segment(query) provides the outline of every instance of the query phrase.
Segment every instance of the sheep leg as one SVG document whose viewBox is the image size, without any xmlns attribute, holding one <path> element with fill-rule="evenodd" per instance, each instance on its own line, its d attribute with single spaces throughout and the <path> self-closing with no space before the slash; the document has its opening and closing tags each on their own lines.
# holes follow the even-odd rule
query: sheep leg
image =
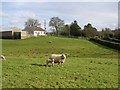
<svg viewBox="0 0 120 90">
<path fill-rule="evenodd" d="M 58 65 L 60 65 L 60 62 L 58 62 Z"/>
<path fill-rule="evenodd" d="M 63 67 L 63 63 L 61 61 L 61 67 Z"/>
<path fill-rule="evenodd" d="M 48 65 L 51 61 L 51 59 L 48 59 L 46 62 L 46 66 L 48 66 Z"/>
<path fill-rule="evenodd" d="M 54 60 L 52 63 L 52 66 L 54 66 Z"/>
<path fill-rule="evenodd" d="M 52 66 L 54 66 L 54 59 L 52 59 Z"/>
</svg>

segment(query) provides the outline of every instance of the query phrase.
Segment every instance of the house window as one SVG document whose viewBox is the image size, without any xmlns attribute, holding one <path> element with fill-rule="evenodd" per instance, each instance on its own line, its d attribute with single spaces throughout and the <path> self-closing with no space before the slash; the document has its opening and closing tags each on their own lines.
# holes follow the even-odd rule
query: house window
<svg viewBox="0 0 120 90">
<path fill-rule="evenodd" d="M 39 31 L 38 34 L 39 35 L 40 35 Z"/>
</svg>

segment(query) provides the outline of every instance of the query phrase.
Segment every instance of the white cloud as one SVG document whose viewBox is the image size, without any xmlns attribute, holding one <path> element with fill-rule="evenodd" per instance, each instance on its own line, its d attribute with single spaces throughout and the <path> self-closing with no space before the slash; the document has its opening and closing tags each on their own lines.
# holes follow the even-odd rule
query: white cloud
<svg viewBox="0 0 120 90">
<path fill-rule="evenodd" d="M 0 13 L 0 17 L 5 17 L 10 16 L 8 14 L 1 11 Z"/>
<path fill-rule="evenodd" d="M 10 17 L 5 17 L 4 22 L 9 22 L 11 26 L 11 23 L 14 24 L 14 25 L 19 23 L 19 25 L 24 26 L 24 22 L 29 18 L 34 18 L 39 20 L 42 25 L 44 24 L 44 19 L 48 20 L 46 21 L 47 25 L 51 17 L 57 16 L 62 19 L 66 21 L 64 22 L 70 23 L 74 21 L 75 20 L 77 20 L 81 27 L 82 26 L 83 26 L 89 22 L 91 22 L 92 25 L 98 28 L 105 27 L 115 27 L 117 24 L 118 17 L 117 10 L 117 3 L 88 3 L 90 2 L 84 3 L 63 3 L 30 3 L 19 2 L 15 3 L 5 3 L 4 8 L 5 6 L 5 12 L 9 13 L 8 16 Z M 4 13 L 1 13 L 1 16 L 6 16 L 8 15 Z M 9 7 L 6 7 L 7 6 Z"/>
<path fill-rule="evenodd" d="M 3 2 L 119 2 L 119 0 L 102 0 L 104 1 L 98 0 L 0 0 Z"/>
<path fill-rule="evenodd" d="M 18 19 L 14 19 L 16 20 L 11 20 L 10 23 L 13 24 L 20 23 L 22 21 Z"/>
<path fill-rule="evenodd" d="M 26 11 L 24 10 L 22 11 L 18 11 L 15 13 L 10 13 L 10 17 L 11 16 L 13 17 L 6 18 L 9 25 L 13 26 L 11 27 L 15 26 L 13 27 L 18 27 L 22 26 L 23 29 L 24 27 L 25 22 L 30 18 L 37 19 L 38 19 L 40 23 L 44 23 L 44 19 L 42 19 L 35 14 L 35 13 L 31 11 L 27 11 L 26 9 Z M 6 22 L 5 20 L 4 22 Z"/>
<path fill-rule="evenodd" d="M 3 2 L 49 2 L 49 0 L 0 0 Z"/>
<path fill-rule="evenodd" d="M 23 18 L 27 18 L 25 19 L 32 18 L 36 18 L 37 17 L 35 13 L 28 11 L 20 11 L 19 13 L 22 19 Z"/>
</svg>

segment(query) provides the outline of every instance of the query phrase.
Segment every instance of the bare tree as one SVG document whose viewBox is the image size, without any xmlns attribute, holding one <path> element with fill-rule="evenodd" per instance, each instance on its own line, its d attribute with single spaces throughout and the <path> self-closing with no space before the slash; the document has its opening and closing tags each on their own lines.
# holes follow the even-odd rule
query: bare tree
<svg viewBox="0 0 120 90">
<path fill-rule="evenodd" d="M 58 17 L 53 17 L 50 19 L 49 26 L 50 26 L 54 27 L 56 32 L 57 36 L 59 36 L 59 32 L 62 28 L 64 25 L 64 20 L 62 20 Z"/>
<path fill-rule="evenodd" d="M 25 23 L 25 26 L 38 26 L 39 25 L 39 21 L 37 19 L 33 19 L 32 18 L 28 19 Z"/>
</svg>

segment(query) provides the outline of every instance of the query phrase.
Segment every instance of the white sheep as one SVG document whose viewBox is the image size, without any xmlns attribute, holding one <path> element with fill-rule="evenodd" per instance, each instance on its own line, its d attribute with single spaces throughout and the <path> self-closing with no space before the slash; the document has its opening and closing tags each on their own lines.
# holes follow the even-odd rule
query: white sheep
<svg viewBox="0 0 120 90">
<path fill-rule="evenodd" d="M 49 63 L 51 63 L 53 67 L 54 65 L 54 63 L 63 64 L 65 62 L 66 56 L 65 54 L 51 54 L 51 55 L 46 62 L 46 65 L 47 67 Z"/>
<path fill-rule="evenodd" d="M 6 56 L 1 55 L 0 58 L 0 60 L 6 60 L 5 57 Z"/>
</svg>

